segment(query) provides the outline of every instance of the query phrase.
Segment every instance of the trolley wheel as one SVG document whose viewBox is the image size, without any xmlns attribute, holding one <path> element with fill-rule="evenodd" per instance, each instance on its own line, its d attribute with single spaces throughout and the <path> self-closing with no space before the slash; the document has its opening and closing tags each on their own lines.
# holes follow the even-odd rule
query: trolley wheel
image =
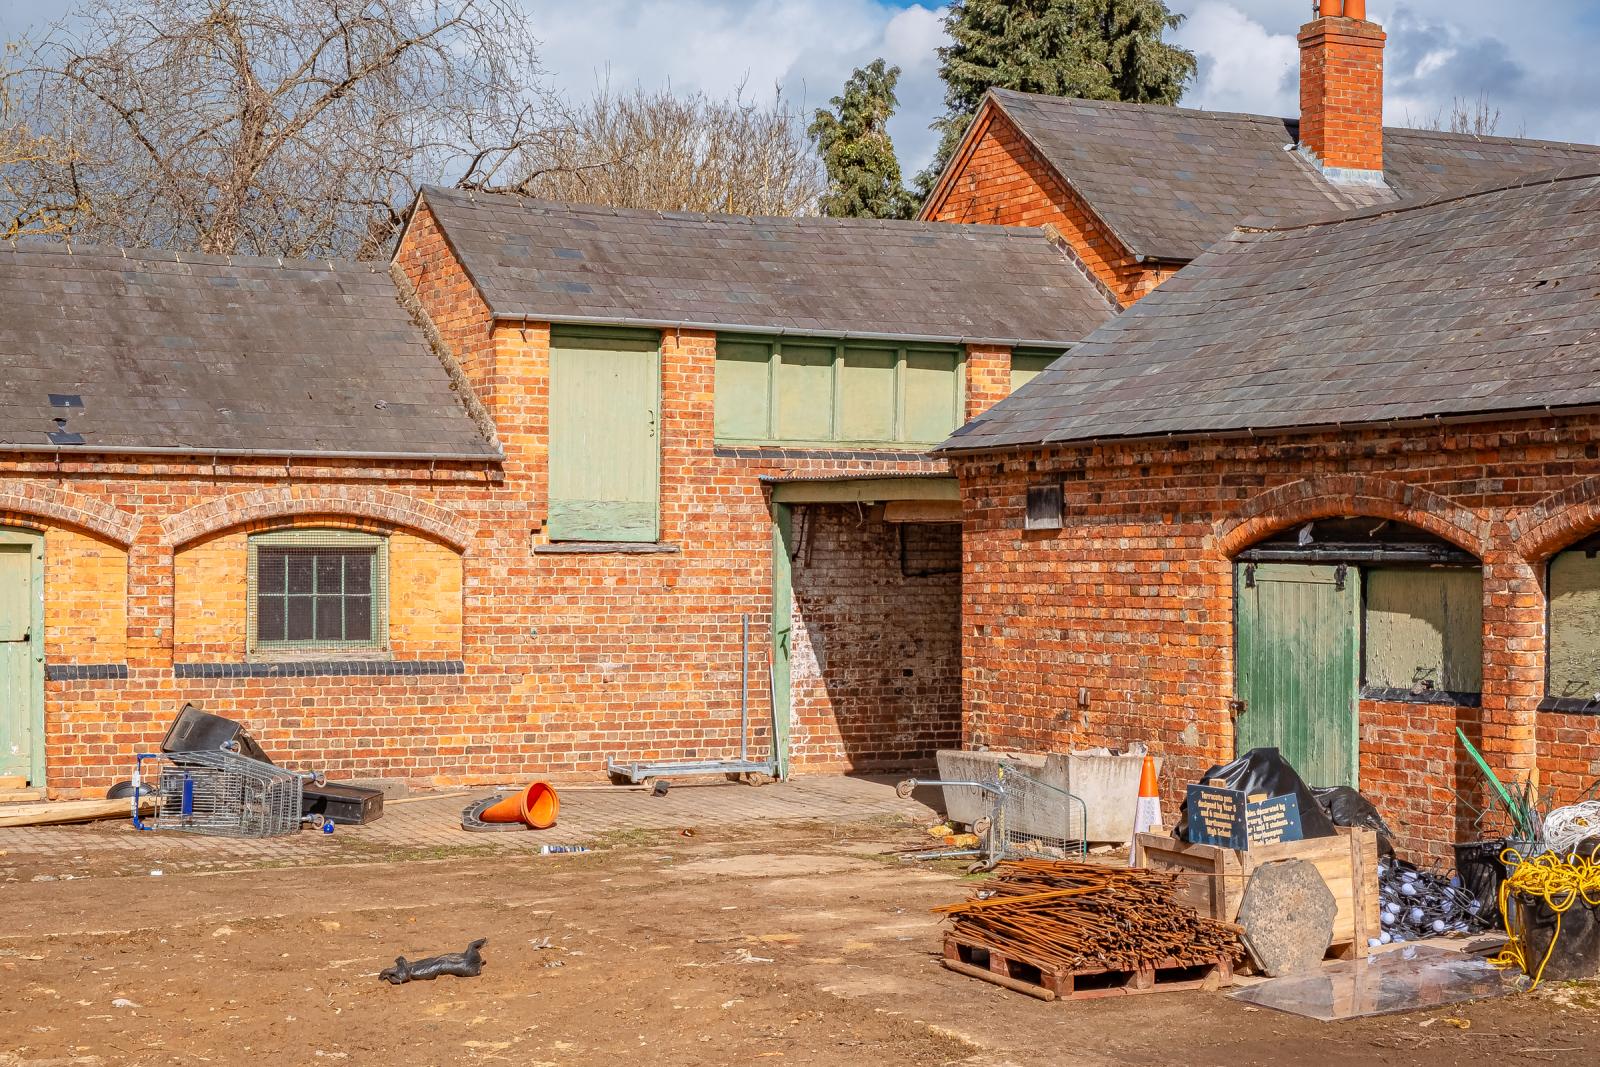
<svg viewBox="0 0 1600 1067">
<path fill-rule="evenodd" d="M 771 784 L 775 779 L 770 775 L 760 772 L 752 772 L 743 776 L 746 784 L 755 787 L 765 786 Z"/>
<path fill-rule="evenodd" d="M 304 817 L 305 823 L 316 831 L 322 831 L 327 823 L 326 817 L 319 814 Z"/>
<path fill-rule="evenodd" d="M 896 785 L 896 792 L 898 797 L 902 799 L 909 799 L 912 795 L 917 785 L 916 779 L 908 779 L 900 782 Z"/>
<path fill-rule="evenodd" d="M 992 821 L 989 816 L 982 816 L 971 825 L 972 833 L 980 837 L 988 835 L 992 827 Z"/>
</svg>

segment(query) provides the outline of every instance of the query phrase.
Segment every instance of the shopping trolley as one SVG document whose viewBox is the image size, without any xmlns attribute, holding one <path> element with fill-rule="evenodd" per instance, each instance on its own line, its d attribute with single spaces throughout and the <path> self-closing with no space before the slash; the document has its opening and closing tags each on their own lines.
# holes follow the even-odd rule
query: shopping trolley
<svg viewBox="0 0 1600 1067">
<path fill-rule="evenodd" d="M 304 782 L 322 783 L 322 775 L 290 771 L 225 748 L 214 751 L 193 751 L 138 755 L 133 775 L 133 823 L 140 831 L 177 831 L 216 836 L 253 838 L 289 834 L 306 824 L 330 834 L 334 827 L 320 815 L 301 816 Z"/>
<path fill-rule="evenodd" d="M 980 790 L 987 801 L 987 812 L 972 825 L 972 832 L 980 838 L 978 848 L 938 850 L 909 854 L 908 860 L 977 857 L 973 869 L 990 869 L 1006 858 L 1068 859 L 1085 857 L 1087 850 L 1085 834 L 1087 811 L 1082 799 L 1066 790 L 1043 781 L 1005 761 L 999 761 L 992 781 L 959 781 L 907 779 L 896 787 L 900 797 L 909 797 L 918 786 L 968 787 Z"/>
</svg>

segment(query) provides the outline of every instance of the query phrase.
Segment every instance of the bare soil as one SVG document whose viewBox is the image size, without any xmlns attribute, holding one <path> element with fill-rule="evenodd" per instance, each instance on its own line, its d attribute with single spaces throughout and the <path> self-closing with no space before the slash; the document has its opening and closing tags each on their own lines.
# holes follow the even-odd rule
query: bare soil
<svg viewBox="0 0 1600 1067">
<path fill-rule="evenodd" d="M 71 881 L 32 882 L 38 867 L 17 856 L 0 861 L 0 1067 L 52 1064 L 752 1064 L 771 1063 L 1200 1065 L 1572 1063 L 1600 1054 L 1600 992 L 1572 985 L 1429 1013 L 1329 1024 L 1248 1008 L 1215 993 L 1174 992 L 1073 1003 L 1044 1003 L 945 971 L 938 964 L 940 928 L 927 909 L 965 893 L 959 871 L 904 865 L 886 853 L 918 842 L 913 829 L 881 823 L 844 827 L 803 824 L 679 835 L 639 833 L 613 839 L 606 850 L 581 856 L 427 855 L 339 865 L 168 871 L 162 878 L 74 864 Z M 488 937 L 482 976 L 391 987 L 375 976 L 395 959 L 459 950 L 476 937 Z"/>
</svg>

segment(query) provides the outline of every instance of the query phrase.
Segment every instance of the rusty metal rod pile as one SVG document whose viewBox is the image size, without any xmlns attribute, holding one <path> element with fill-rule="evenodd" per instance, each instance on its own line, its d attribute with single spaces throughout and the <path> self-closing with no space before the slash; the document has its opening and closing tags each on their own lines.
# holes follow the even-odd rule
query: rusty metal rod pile
<svg viewBox="0 0 1600 1067">
<path fill-rule="evenodd" d="M 1127 972 L 1151 965 L 1188 966 L 1242 957 L 1238 926 L 1201 916 L 1175 899 L 1178 874 L 1059 861 L 1023 860 L 1001 863 L 996 878 L 983 884 L 978 894 L 968 900 L 932 909 L 949 917 L 954 935 L 960 940 L 1039 966 L 1075 970 L 1092 968 Z"/>
</svg>

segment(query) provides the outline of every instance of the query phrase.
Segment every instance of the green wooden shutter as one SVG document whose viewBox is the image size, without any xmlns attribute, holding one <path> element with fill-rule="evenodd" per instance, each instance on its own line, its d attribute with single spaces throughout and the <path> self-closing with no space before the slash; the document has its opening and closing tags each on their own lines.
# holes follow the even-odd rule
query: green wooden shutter
<svg viewBox="0 0 1600 1067">
<path fill-rule="evenodd" d="M 835 346 L 830 344 L 785 342 L 780 345 L 780 360 L 777 371 L 777 435 L 780 439 L 801 442 L 827 441 L 834 438 L 834 372 Z"/>
<path fill-rule="evenodd" d="M 771 366 L 774 346 L 771 342 L 744 340 L 719 335 L 717 343 L 715 381 L 715 433 L 718 440 L 757 441 L 770 439 L 773 435 L 771 415 Z"/>
<path fill-rule="evenodd" d="M 1356 713 L 1359 629 L 1358 622 L 1360 572 L 1351 566 L 1340 573 L 1336 567 L 1295 564 L 1238 564 L 1236 579 L 1236 652 L 1237 694 L 1246 704 L 1236 723 L 1237 752 L 1259 747 L 1277 747 L 1310 786 L 1357 785 Z"/>
<path fill-rule="evenodd" d="M 903 412 L 901 440 L 908 443 L 941 443 L 961 424 L 963 396 L 960 354 L 948 349 L 908 349 L 905 353 L 903 381 Z"/>
<path fill-rule="evenodd" d="M 838 439 L 849 442 L 889 442 L 895 438 L 895 382 L 898 353 L 896 348 L 853 345 L 844 346 L 840 365 Z"/>
<path fill-rule="evenodd" d="M 549 532 L 553 540 L 654 542 L 659 531 L 659 342 L 633 333 L 558 331 L 553 332 L 550 357 Z"/>
</svg>

